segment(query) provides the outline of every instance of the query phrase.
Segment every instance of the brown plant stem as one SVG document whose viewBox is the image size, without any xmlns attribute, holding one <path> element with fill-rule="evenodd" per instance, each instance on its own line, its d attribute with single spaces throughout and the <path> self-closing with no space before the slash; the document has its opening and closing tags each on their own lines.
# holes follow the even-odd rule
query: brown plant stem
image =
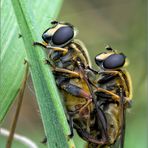
<svg viewBox="0 0 148 148">
<path fill-rule="evenodd" d="M 16 127 L 20 111 L 23 99 L 24 93 L 25 88 L 27 80 L 29 68 L 28 62 L 25 60 L 24 64 L 26 64 L 26 68 L 25 73 L 21 86 L 19 90 L 18 99 L 18 101 L 15 114 L 14 117 L 14 121 L 13 119 L 12 125 L 11 127 L 9 136 L 6 144 L 6 148 L 11 148 L 12 142 Z"/>
</svg>

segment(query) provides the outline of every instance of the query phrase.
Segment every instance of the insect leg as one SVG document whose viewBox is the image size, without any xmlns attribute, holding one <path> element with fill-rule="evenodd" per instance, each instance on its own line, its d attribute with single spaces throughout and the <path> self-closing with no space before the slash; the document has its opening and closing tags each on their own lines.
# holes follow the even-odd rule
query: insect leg
<svg viewBox="0 0 148 148">
<path fill-rule="evenodd" d="M 64 48 L 57 47 L 53 47 L 46 44 L 48 43 L 42 42 L 44 43 L 37 42 L 33 42 L 34 47 L 35 46 L 37 46 L 35 45 L 40 46 L 47 49 L 51 49 L 55 51 L 60 51 L 64 52 L 65 55 L 68 51 L 68 49 Z"/>
<path fill-rule="evenodd" d="M 67 76 L 68 74 L 68 77 L 72 78 L 70 77 L 76 78 L 80 78 L 80 74 L 74 71 L 68 70 L 69 69 L 59 68 L 57 67 L 53 69 L 53 72 L 58 73 L 60 73 L 62 75 L 66 75 Z"/>
<path fill-rule="evenodd" d="M 107 144 L 106 140 L 105 139 L 101 139 L 99 140 L 95 138 L 95 137 L 91 135 L 86 131 L 82 129 L 82 128 L 75 124 L 74 123 L 74 127 L 77 131 L 80 136 L 81 137 L 82 137 L 87 141 L 101 145 L 106 144 Z"/>
<path fill-rule="evenodd" d="M 108 74 L 114 76 L 119 76 L 121 81 L 123 81 L 120 83 L 122 83 L 124 91 L 126 95 L 124 96 L 130 96 L 128 97 L 124 97 L 124 104 L 127 108 L 131 107 L 132 102 L 131 97 L 132 97 L 131 94 L 127 94 L 130 93 L 127 86 L 125 82 L 126 81 L 123 76 L 122 73 L 121 73 L 118 71 L 102 71 L 104 72 L 99 72 L 99 74 Z M 102 80 L 100 78 L 100 80 L 98 82 Z M 102 78 L 105 79 L 105 78 L 106 77 Z"/>
<path fill-rule="evenodd" d="M 77 85 L 73 85 L 68 83 L 63 83 L 65 84 L 60 84 L 60 87 L 65 90 L 69 93 L 70 93 L 75 96 L 82 97 L 83 97 L 88 100 L 87 102 L 82 108 L 80 112 L 89 105 L 92 101 L 91 96 L 85 91 L 81 88 L 76 86 Z M 59 68 L 52 65 L 49 60 L 46 60 L 46 63 L 52 66 L 53 70 L 53 72 L 57 73 L 55 74 L 59 73 L 60 75 L 67 76 L 70 78 L 79 78 L 81 77 L 79 73 L 77 73 L 77 72 L 62 68 Z"/>
<path fill-rule="evenodd" d="M 110 98 L 115 101 L 119 102 L 120 98 L 120 97 L 112 92 L 97 86 L 92 82 L 88 79 L 89 83 L 93 86 L 94 86 L 94 92 L 97 97 L 97 98 L 102 97 L 108 100 L 108 101 L 112 101 L 108 99 L 110 99 Z"/>
<path fill-rule="evenodd" d="M 100 92 L 102 92 L 112 97 L 113 100 L 119 102 L 120 101 L 120 97 L 114 93 L 112 93 L 112 92 L 99 87 L 97 89 L 96 87 L 95 93 Z"/>
<path fill-rule="evenodd" d="M 80 74 L 74 71 L 69 70 L 64 68 L 59 68 L 55 66 L 47 59 L 46 58 L 45 63 L 51 66 L 52 67 L 52 71 L 56 73 L 56 74 L 59 73 L 60 75 L 67 76 L 70 78 L 72 77 L 73 78 L 80 78 Z"/>
<path fill-rule="evenodd" d="M 33 46 L 40 46 L 44 48 L 48 47 L 47 46 L 47 43 L 43 42 L 42 43 L 38 42 L 33 42 Z"/>
<path fill-rule="evenodd" d="M 97 115 L 97 122 L 102 134 L 102 137 L 103 141 L 108 141 L 107 126 L 107 122 L 106 117 L 102 110 L 101 110 L 100 106 L 97 105 L 96 95 L 95 95 L 93 90 L 91 86 L 90 87 L 89 79 L 88 79 L 82 66 L 81 65 L 81 64 L 78 60 L 77 63 L 79 67 L 79 68 L 81 71 L 83 78 L 87 84 L 88 87 L 91 95 L 92 95 L 92 99 L 94 103 L 96 109 Z"/>
<path fill-rule="evenodd" d="M 120 122 L 121 130 L 120 145 L 121 147 L 119 148 L 124 148 L 124 142 L 125 134 L 125 130 L 126 122 L 125 124 L 126 120 L 125 122 L 126 118 L 125 120 L 126 114 L 125 116 L 126 112 L 126 109 L 125 111 L 124 105 L 125 99 L 124 101 L 125 97 L 124 99 L 122 88 L 120 88 L 120 98 L 121 96 L 120 101 L 120 119 L 121 117 Z"/>
<path fill-rule="evenodd" d="M 117 74 L 120 78 L 122 82 L 123 88 L 124 86 L 125 93 L 128 92 L 128 89 L 125 83 L 125 80 L 120 72 L 116 71 L 102 71 L 104 72 L 99 72 L 99 74 L 107 74 L 115 76 L 117 76 Z M 128 96 L 127 94 L 126 96 Z"/>
</svg>

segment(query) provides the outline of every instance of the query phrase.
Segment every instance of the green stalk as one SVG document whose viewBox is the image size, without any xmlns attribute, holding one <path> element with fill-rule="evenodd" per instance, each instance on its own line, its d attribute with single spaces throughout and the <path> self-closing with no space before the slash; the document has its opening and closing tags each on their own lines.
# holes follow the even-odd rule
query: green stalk
<svg viewBox="0 0 148 148">
<path fill-rule="evenodd" d="M 49 148 L 65 148 L 69 146 L 70 147 L 74 147 L 73 141 L 71 140 L 70 139 L 68 143 L 69 128 L 60 99 L 52 73 L 49 67 L 49 66 L 44 63 L 45 56 L 43 51 L 41 48 L 37 47 L 33 47 L 33 42 L 38 40 L 37 35 L 37 26 L 32 21 L 34 17 L 33 16 L 30 10 L 31 9 L 27 9 L 27 5 L 24 0 L 12 0 L 12 2 L 15 13 L 21 32 L 24 43 L 26 49 L 27 57 L 32 78 L 39 107 L 46 135 L 48 140 L 47 143 Z"/>
</svg>

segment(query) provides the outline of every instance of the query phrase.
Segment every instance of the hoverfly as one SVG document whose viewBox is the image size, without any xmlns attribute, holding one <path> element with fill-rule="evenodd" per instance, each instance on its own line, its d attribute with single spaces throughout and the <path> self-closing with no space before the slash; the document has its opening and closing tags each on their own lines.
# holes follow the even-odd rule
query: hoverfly
<svg viewBox="0 0 148 148">
<path fill-rule="evenodd" d="M 54 21 L 50 23 L 53 25 L 45 31 L 42 36 L 44 42 L 40 43 L 38 42 L 34 42 L 34 45 L 38 45 L 43 47 L 49 51 L 48 55 L 48 59 L 46 61 L 47 64 L 51 65 L 56 82 L 59 89 L 63 96 L 65 105 L 68 113 L 68 119 L 70 122 L 71 132 L 71 136 L 73 136 L 73 126 L 78 133 L 84 140 L 97 143 L 98 144 L 103 144 L 106 140 L 106 118 L 100 107 L 98 107 L 95 101 L 92 88 L 88 82 L 88 76 L 87 78 L 88 73 L 94 77 L 92 72 L 86 67 L 91 66 L 86 48 L 81 41 L 74 39 L 76 32 L 74 26 L 68 23 Z M 98 124 L 100 132 L 103 135 L 101 139 L 97 139 L 90 135 L 90 129 L 94 122 L 94 119 Z M 97 116 L 93 115 L 94 111 Z M 109 95 L 111 93 L 108 91 Z"/>
<path fill-rule="evenodd" d="M 114 94 L 118 95 L 119 97 L 115 99 L 114 95 L 110 95 L 105 93 L 106 92 L 96 92 L 97 98 L 98 106 L 101 107 L 106 117 L 107 121 L 107 129 L 108 141 L 107 143 L 103 145 L 99 145 L 89 142 L 88 145 L 89 148 L 96 147 L 110 147 L 116 143 L 120 138 L 120 147 L 123 148 L 124 146 L 125 126 L 125 113 L 127 108 L 131 106 L 132 96 L 132 90 L 131 79 L 129 74 L 125 68 L 124 70 L 124 66 L 128 65 L 127 64 L 126 56 L 122 53 L 119 53 L 111 48 L 112 47 L 106 47 L 107 51 L 99 54 L 95 57 L 95 61 L 98 66 L 99 66 L 99 70 L 98 75 L 99 73 L 99 78 L 96 83 L 96 86 L 100 88 L 100 87 L 113 93 Z M 96 136 L 94 137 L 99 138 L 100 134 L 97 129 L 96 125 L 94 123 L 94 128 L 93 126 L 90 134 Z"/>
</svg>

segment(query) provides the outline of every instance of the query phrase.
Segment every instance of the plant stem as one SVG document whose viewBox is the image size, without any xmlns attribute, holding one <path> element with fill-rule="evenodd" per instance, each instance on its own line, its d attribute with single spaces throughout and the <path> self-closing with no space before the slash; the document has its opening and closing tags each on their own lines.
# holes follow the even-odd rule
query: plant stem
<svg viewBox="0 0 148 148">
<path fill-rule="evenodd" d="M 13 120 L 9 136 L 6 144 L 6 148 L 11 148 L 13 137 L 15 132 L 16 126 L 18 119 L 22 103 L 24 94 L 24 92 L 27 80 L 28 74 L 29 69 L 28 62 L 25 61 L 26 67 L 25 73 L 22 84 L 19 91 L 18 97 L 18 101 L 16 111 L 14 116 L 14 120 Z"/>
</svg>

